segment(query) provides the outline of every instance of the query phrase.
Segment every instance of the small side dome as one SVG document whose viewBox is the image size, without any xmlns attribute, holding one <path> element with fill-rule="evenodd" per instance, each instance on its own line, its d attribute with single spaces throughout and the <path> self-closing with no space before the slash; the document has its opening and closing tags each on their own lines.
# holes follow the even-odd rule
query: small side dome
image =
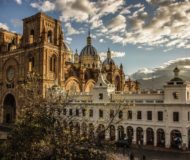
<svg viewBox="0 0 190 160">
<path fill-rule="evenodd" d="M 107 54 L 107 58 L 103 61 L 103 65 L 115 65 L 115 63 L 113 59 L 111 57 L 111 52 L 109 48 L 108 49 Z"/>
</svg>

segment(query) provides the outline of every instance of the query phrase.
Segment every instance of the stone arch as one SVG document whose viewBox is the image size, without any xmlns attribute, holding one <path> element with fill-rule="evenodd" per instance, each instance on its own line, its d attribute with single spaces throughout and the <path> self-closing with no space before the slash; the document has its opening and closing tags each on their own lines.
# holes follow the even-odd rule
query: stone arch
<svg viewBox="0 0 190 160">
<path fill-rule="evenodd" d="M 137 127 L 136 132 L 136 142 L 137 144 L 141 144 L 142 146 L 143 142 L 143 129 L 141 127 Z"/>
<path fill-rule="evenodd" d="M 96 131 L 98 139 L 99 140 L 105 140 L 105 126 L 103 124 L 99 124 L 99 125 Z"/>
<path fill-rule="evenodd" d="M 110 140 L 112 141 L 116 139 L 115 133 L 116 131 L 115 130 L 115 126 L 114 125 L 110 125 L 109 130 L 110 128 Z"/>
<path fill-rule="evenodd" d="M 91 79 L 92 80 L 88 80 L 85 86 L 85 92 L 89 92 L 92 91 L 93 88 L 95 84 L 95 81 Z"/>
<path fill-rule="evenodd" d="M 157 146 L 162 147 L 166 146 L 165 145 L 165 133 L 163 129 L 159 128 L 158 130 L 157 128 Z"/>
<path fill-rule="evenodd" d="M 182 145 L 182 136 L 180 131 L 178 130 L 172 130 L 170 134 L 171 146 L 173 148 L 181 149 Z"/>
<path fill-rule="evenodd" d="M 118 139 L 121 140 L 125 138 L 124 127 L 122 126 L 118 126 Z"/>
<path fill-rule="evenodd" d="M 130 126 L 128 126 L 127 129 L 127 135 L 128 139 L 130 139 L 132 141 L 134 135 L 134 131 L 132 127 Z"/>
<path fill-rule="evenodd" d="M 14 95 L 13 95 L 9 93 L 9 94 L 6 95 L 3 102 L 3 123 L 14 123 L 16 118 L 16 101 Z"/>
<path fill-rule="evenodd" d="M 66 81 L 65 86 L 65 90 L 69 93 L 71 94 L 74 93 L 82 91 L 80 89 L 80 85 L 78 84 L 80 84 L 77 78 L 73 77 L 71 77 Z"/>
<path fill-rule="evenodd" d="M 89 125 L 89 129 L 88 136 L 90 140 L 94 140 L 95 138 L 94 130 L 95 128 L 93 124 L 94 123 L 90 123 Z"/>
<path fill-rule="evenodd" d="M 147 145 L 154 145 L 154 132 L 152 128 L 147 128 L 146 131 L 146 137 L 147 143 L 146 141 Z"/>
</svg>

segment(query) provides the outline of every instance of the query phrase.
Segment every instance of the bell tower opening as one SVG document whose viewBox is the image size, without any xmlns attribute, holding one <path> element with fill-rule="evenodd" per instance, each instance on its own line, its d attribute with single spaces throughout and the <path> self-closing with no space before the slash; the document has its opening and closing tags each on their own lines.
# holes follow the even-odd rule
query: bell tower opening
<svg viewBox="0 0 190 160">
<path fill-rule="evenodd" d="M 52 31 L 48 31 L 48 33 L 47 37 L 48 43 L 52 43 L 53 39 L 52 41 Z"/>
<path fill-rule="evenodd" d="M 16 114 L 16 102 L 14 96 L 11 94 L 7 94 L 5 97 L 3 104 L 3 123 L 4 123 L 8 124 L 13 123 L 15 122 Z"/>
<path fill-rule="evenodd" d="M 29 39 L 30 43 L 30 44 L 34 43 L 34 30 L 33 28 L 30 32 L 30 41 Z"/>
</svg>

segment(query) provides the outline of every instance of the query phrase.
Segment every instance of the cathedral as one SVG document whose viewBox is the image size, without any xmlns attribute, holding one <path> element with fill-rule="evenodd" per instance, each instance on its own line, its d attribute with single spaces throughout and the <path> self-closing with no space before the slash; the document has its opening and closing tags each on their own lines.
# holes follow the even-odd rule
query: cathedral
<svg viewBox="0 0 190 160">
<path fill-rule="evenodd" d="M 34 72 L 39 74 L 41 78 L 39 91 L 45 98 L 47 89 L 56 84 L 60 86 L 69 92 L 90 92 L 93 88 L 97 80 L 100 73 L 105 74 L 109 83 L 115 85 L 115 90 L 124 92 L 137 91 L 139 90 L 139 85 L 136 81 L 126 80 L 122 64 L 118 67 L 112 58 L 110 48 L 107 52 L 107 58 L 102 62 L 97 50 L 93 45 L 91 36 L 89 31 L 86 41 L 86 45 L 79 54 L 77 50 L 74 54 L 64 39 L 64 34 L 62 31 L 61 22 L 41 12 L 29 17 L 23 19 L 23 35 L 0 29 L 0 108 L 0 123 L 14 123 L 21 106 L 20 93 L 18 86 L 26 81 L 27 74 L 30 72 Z"/>
</svg>

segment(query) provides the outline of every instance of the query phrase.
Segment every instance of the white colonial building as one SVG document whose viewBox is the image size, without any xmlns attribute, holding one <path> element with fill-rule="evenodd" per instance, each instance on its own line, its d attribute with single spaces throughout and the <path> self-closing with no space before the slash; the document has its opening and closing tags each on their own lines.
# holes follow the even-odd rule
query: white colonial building
<svg viewBox="0 0 190 160">
<path fill-rule="evenodd" d="M 174 78 L 172 79 L 165 85 L 163 90 L 151 91 L 143 91 L 135 93 L 131 93 L 115 92 L 115 87 L 106 81 L 103 75 L 99 75 L 98 81 L 94 87 L 92 92 L 83 94 L 76 94 L 71 96 L 69 106 L 63 110 L 63 114 L 69 116 L 75 117 L 73 122 L 70 122 L 70 125 L 77 127 L 80 133 L 85 135 L 94 137 L 98 135 L 103 139 L 114 141 L 126 137 L 126 136 L 132 140 L 134 144 L 149 145 L 169 148 L 176 147 L 184 149 L 188 149 L 190 145 L 190 82 L 183 81 L 178 75 L 179 70 L 176 66 L 174 70 Z M 102 133 L 100 135 L 96 133 Z"/>
</svg>

